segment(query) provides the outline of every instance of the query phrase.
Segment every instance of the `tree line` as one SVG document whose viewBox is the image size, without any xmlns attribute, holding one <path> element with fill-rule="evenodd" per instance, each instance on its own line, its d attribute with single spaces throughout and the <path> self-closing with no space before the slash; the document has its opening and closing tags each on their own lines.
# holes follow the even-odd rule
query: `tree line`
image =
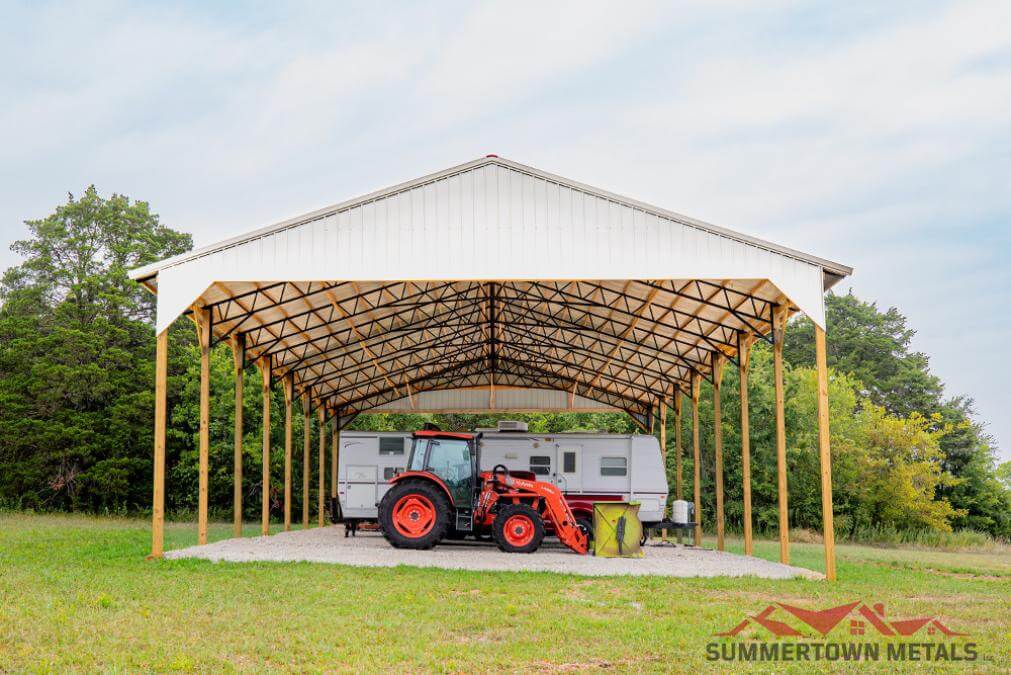
<svg viewBox="0 0 1011 675">
<path fill-rule="evenodd" d="M 191 249 L 191 236 L 164 226 L 146 203 L 115 194 L 105 199 L 91 186 L 80 197 L 72 195 L 45 218 L 28 221 L 29 237 L 11 245 L 23 262 L 5 271 L 0 284 L 0 506 L 8 508 L 133 513 L 150 509 L 154 363 L 153 296 L 126 277 L 129 269 Z M 840 535 L 857 537 L 867 530 L 924 531 L 974 530 L 1011 539 L 1011 464 L 998 465 L 995 445 L 974 415 L 971 398 L 946 396 L 942 382 L 930 371 L 928 357 L 910 347 L 914 332 L 897 308 L 883 310 L 850 294 L 826 297 L 829 334 L 830 414 L 836 528 Z M 813 325 L 803 316 L 789 323 L 784 344 L 790 525 L 817 530 L 821 527 Z M 170 328 L 167 509 L 179 516 L 196 508 L 199 356 L 193 324 L 182 318 Z M 758 530 L 775 530 L 777 517 L 774 399 L 771 347 L 760 341 L 753 350 L 749 383 L 754 517 Z M 630 433 L 636 430 L 628 416 L 614 413 L 546 414 L 510 415 L 362 415 L 353 422 L 352 429 L 412 430 L 431 420 L 446 429 L 471 429 L 507 417 L 527 420 L 532 431 L 549 433 L 593 429 Z M 231 510 L 234 396 L 230 350 L 221 344 L 211 353 L 210 505 L 223 517 Z M 730 366 L 723 379 L 723 430 L 727 523 L 732 528 L 742 524 L 738 372 Z M 259 513 L 260 461 L 262 408 L 259 387 L 245 387 L 244 489 L 248 517 Z M 704 382 L 700 398 L 703 516 L 711 522 L 714 505 L 712 386 Z M 685 495 L 691 495 L 692 463 L 690 413 L 683 418 Z M 272 447 L 283 448 L 283 395 L 277 387 L 272 413 Z M 280 452 L 273 452 L 271 471 L 272 508 L 278 513 L 283 466 Z M 671 413 L 667 432 L 668 474 L 673 491 L 675 432 Z M 294 438 L 302 439 L 302 414 L 293 414 Z M 296 476 L 301 474 L 301 452 L 294 452 Z M 312 416 L 313 456 L 316 452 L 316 416 Z M 301 491 L 296 489 L 294 513 L 301 509 Z"/>
</svg>

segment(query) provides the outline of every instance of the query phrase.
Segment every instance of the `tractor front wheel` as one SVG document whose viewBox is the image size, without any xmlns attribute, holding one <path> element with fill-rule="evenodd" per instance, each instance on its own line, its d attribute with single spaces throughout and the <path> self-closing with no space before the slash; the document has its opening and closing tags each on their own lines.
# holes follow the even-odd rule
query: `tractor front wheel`
<svg viewBox="0 0 1011 675">
<path fill-rule="evenodd" d="M 379 505 L 379 520 L 384 536 L 396 548 L 429 549 L 436 545 L 448 532 L 450 520 L 450 504 L 443 491 L 430 482 L 414 480 L 395 484 L 384 496 Z"/>
<path fill-rule="evenodd" d="M 521 504 L 510 504 L 500 509 L 495 518 L 492 525 L 493 538 L 500 549 L 505 552 L 532 553 L 538 549 L 544 537 L 545 531 L 543 521 L 539 513 L 529 505 Z"/>
</svg>

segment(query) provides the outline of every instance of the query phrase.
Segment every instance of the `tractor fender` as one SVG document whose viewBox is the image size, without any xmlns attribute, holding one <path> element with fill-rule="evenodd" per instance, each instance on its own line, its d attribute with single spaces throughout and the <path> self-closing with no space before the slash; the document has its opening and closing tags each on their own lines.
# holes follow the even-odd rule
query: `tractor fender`
<svg viewBox="0 0 1011 675">
<path fill-rule="evenodd" d="M 455 503 L 449 489 L 442 479 L 433 473 L 428 471 L 408 471 L 395 475 L 389 482 L 390 485 L 394 485 L 409 479 L 419 479 L 429 481 L 437 485 L 446 495 L 451 507 L 455 507 Z"/>
</svg>

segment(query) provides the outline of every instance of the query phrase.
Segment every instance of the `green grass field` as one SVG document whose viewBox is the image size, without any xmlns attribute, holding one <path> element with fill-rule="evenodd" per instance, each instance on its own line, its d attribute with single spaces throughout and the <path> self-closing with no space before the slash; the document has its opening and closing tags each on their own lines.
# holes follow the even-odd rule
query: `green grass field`
<svg viewBox="0 0 1011 675">
<path fill-rule="evenodd" d="M 743 579 L 584 578 L 543 573 L 481 573 L 408 568 L 374 569 L 315 564 L 216 564 L 204 561 L 145 561 L 149 545 L 148 522 L 140 520 L 0 513 L 0 671 L 269 669 L 367 671 L 454 671 L 599 669 L 677 671 L 740 668 L 740 664 L 707 662 L 705 647 L 714 632 L 727 629 L 777 599 L 815 610 L 860 599 L 885 603 L 889 617 L 936 615 L 977 644 L 981 659 L 969 666 L 974 672 L 1011 669 L 1011 556 L 1006 552 L 960 553 L 839 546 L 837 583 Z M 166 532 L 167 549 L 195 543 L 195 526 L 171 523 Z M 821 548 L 799 543 L 793 547 L 793 563 L 819 570 Z M 810 671 L 814 664 L 765 664 L 757 669 Z M 775 559 L 778 547 L 772 541 L 755 545 L 759 556 Z M 216 540 L 230 535 L 230 524 L 214 524 L 210 535 Z M 853 671 L 855 664 L 834 663 L 816 667 Z M 895 663 L 878 663 L 879 670 L 895 670 Z M 936 664 L 911 664 L 907 666 L 936 670 Z"/>
</svg>

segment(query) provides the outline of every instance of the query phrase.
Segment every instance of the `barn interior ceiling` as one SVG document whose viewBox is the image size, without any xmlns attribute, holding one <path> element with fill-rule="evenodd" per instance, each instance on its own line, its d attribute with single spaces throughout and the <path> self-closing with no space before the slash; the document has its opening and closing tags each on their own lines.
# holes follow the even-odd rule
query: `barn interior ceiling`
<svg viewBox="0 0 1011 675">
<path fill-rule="evenodd" d="M 792 309 L 777 287 L 764 280 L 672 280 L 297 282 L 215 282 L 194 305 L 207 315 L 216 342 L 231 341 L 247 363 L 267 364 L 273 379 L 291 378 L 296 396 L 304 395 L 345 417 L 426 391 L 450 389 L 509 387 L 561 390 L 623 410 L 642 420 L 660 396 L 673 396 L 677 387 L 687 393 L 693 377 L 710 380 L 717 359 L 735 360 L 742 336 L 770 339 L 776 308 Z"/>
</svg>

